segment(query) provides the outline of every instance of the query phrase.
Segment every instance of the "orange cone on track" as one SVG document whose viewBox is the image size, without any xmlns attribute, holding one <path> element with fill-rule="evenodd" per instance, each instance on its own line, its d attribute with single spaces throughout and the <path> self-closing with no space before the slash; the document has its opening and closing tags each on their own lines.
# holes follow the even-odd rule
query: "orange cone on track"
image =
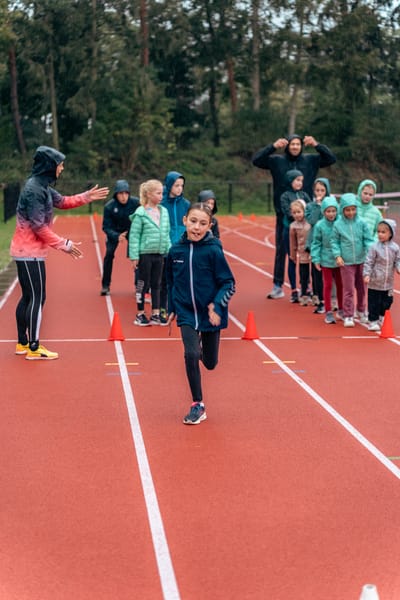
<svg viewBox="0 0 400 600">
<path fill-rule="evenodd" d="M 124 335 L 123 334 L 119 316 L 118 312 L 115 312 L 114 315 L 109 338 L 109 341 L 124 341 L 125 339 Z"/>
<path fill-rule="evenodd" d="M 379 600 L 378 592 L 376 586 L 372 584 L 367 584 L 363 586 L 360 598 L 360 600 Z"/>
<path fill-rule="evenodd" d="M 381 330 L 380 337 L 383 338 L 390 338 L 395 337 L 392 322 L 390 310 L 386 310 L 385 313 L 383 324 Z"/>
<path fill-rule="evenodd" d="M 243 215 L 242 212 L 239 212 L 238 215 L 238 219 L 241 221 L 243 219 Z"/>
<path fill-rule="evenodd" d="M 249 310 L 247 318 L 246 327 L 243 337 L 241 338 L 245 340 L 250 340 L 259 339 L 259 337 L 256 326 L 255 321 L 254 312 Z"/>
</svg>

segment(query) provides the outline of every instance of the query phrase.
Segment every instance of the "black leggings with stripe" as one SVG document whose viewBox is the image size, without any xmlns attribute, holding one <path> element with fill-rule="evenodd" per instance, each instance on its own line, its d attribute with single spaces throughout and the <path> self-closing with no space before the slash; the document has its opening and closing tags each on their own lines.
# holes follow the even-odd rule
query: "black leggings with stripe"
<svg viewBox="0 0 400 600">
<path fill-rule="evenodd" d="M 21 287 L 22 295 L 16 309 L 16 316 L 18 336 L 18 342 L 25 345 L 29 342 L 31 349 L 36 350 L 39 344 L 39 334 L 42 316 L 42 310 L 46 297 L 46 273 L 44 260 L 17 260 L 16 263 L 19 282 Z"/>
</svg>

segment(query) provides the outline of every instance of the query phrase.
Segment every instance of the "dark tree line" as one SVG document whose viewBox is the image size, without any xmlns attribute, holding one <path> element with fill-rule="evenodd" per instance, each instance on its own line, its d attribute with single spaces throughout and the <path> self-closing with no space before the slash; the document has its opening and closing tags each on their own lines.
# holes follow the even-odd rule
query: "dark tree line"
<svg viewBox="0 0 400 600">
<path fill-rule="evenodd" d="M 68 154 L 70 166 L 76 174 L 101 173 L 108 176 L 157 174 L 178 157 L 192 156 L 199 175 L 213 175 L 213 165 L 220 164 L 219 174 L 227 173 L 234 161 L 246 160 L 261 146 L 288 132 L 310 133 L 335 149 L 343 164 L 354 162 L 369 170 L 397 174 L 400 166 L 400 73 L 399 6 L 395 1 L 331 0 L 111 0 L 20 0 L 16 2 L 0 0 L 0 172 L 3 178 L 30 158 L 32 149 L 42 142 L 60 148 Z"/>
</svg>

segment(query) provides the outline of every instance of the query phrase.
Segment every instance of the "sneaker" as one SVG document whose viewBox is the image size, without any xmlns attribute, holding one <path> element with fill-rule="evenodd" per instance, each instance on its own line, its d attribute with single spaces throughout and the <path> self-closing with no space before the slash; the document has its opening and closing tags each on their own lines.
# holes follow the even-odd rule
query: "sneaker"
<svg viewBox="0 0 400 600">
<path fill-rule="evenodd" d="M 302 297 L 301 295 L 299 302 L 301 306 L 307 306 L 309 301 L 309 296 L 305 295 L 303 295 Z"/>
<path fill-rule="evenodd" d="M 344 320 L 344 316 L 343 311 L 342 309 L 338 309 L 337 312 L 337 318 L 341 319 L 339 320 Z"/>
<path fill-rule="evenodd" d="M 160 319 L 160 315 L 158 314 L 153 314 L 150 319 L 149 323 L 151 324 L 149 325 L 154 325 L 158 326 L 161 324 Z"/>
<path fill-rule="evenodd" d="M 368 322 L 368 318 L 366 314 L 360 311 L 357 311 L 357 315 L 361 324 L 367 324 Z"/>
<path fill-rule="evenodd" d="M 110 295 L 110 288 L 108 287 L 102 287 L 100 294 L 102 296 L 106 296 Z"/>
<path fill-rule="evenodd" d="M 324 314 L 325 312 L 325 310 L 324 303 L 319 303 L 315 310 L 313 312 L 316 314 Z"/>
<path fill-rule="evenodd" d="M 336 324 L 336 322 L 333 311 L 328 311 L 326 314 L 325 318 L 324 320 L 326 324 Z"/>
<path fill-rule="evenodd" d="M 317 295 L 312 295 L 311 300 L 311 304 L 315 306 L 319 306 L 320 302 L 320 301 Z"/>
<path fill-rule="evenodd" d="M 378 332 L 381 330 L 381 326 L 379 322 L 380 321 L 372 321 L 368 326 L 368 331 Z"/>
<path fill-rule="evenodd" d="M 354 327 L 355 325 L 354 321 L 352 317 L 345 317 L 344 320 L 344 327 Z"/>
<path fill-rule="evenodd" d="M 299 298 L 298 293 L 297 291 L 292 291 L 290 299 L 291 304 L 292 303 L 297 303 L 299 302 Z"/>
<path fill-rule="evenodd" d="M 18 355 L 25 355 L 29 349 L 29 345 L 28 343 L 26 344 L 17 343 L 16 345 L 15 354 Z"/>
<path fill-rule="evenodd" d="M 32 350 L 28 347 L 25 358 L 28 360 L 51 360 L 58 359 L 59 356 L 58 353 L 49 351 L 44 346 L 40 345 L 36 350 Z"/>
<path fill-rule="evenodd" d="M 198 402 L 194 402 L 191 406 L 190 412 L 184 417 L 183 422 L 185 424 L 193 425 L 198 424 L 202 421 L 206 419 L 207 417 L 205 410 L 204 404 Z"/>
<path fill-rule="evenodd" d="M 284 297 L 284 293 L 281 286 L 274 285 L 272 290 L 267 296 L 268 299 L 277 299 L 282 298 Z"/>
<path fill-rule="evenodd" d="M 148 326 L 150 325 L 150 321 L 149 320 L 144 313 L 140 314 L 137 314 L 135 320 L 134 319 L 134 324 L 140 326 Z"/>
</svg>

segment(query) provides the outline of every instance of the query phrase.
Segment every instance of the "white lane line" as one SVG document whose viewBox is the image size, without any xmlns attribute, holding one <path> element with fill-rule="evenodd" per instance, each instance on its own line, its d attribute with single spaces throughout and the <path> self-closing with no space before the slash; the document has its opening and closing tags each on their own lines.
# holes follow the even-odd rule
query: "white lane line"
<svg viewBox="0 0 400 600">
<path fill-rule="evenodd" d="M 268 356 L 296 383 L 307 393 L 327 412 L 353 437 L 387 469 L 398 479 L 400 479 L 400 469 L 396 466 L 373 444 L 369 440 L 338 412 L 302 379 L 276 355 L 258 339 L 252 341 Z M 232 321 L 240 330 L 245 331 L 245 326 L 230 313 L 229 317 Z"/>
<path fill-rule="evenodd" d="M 148 459 L 131 386 L 121 342 L 114 341 L 115 348 L 124 392 L 138 465 L 151 532 L 164 600 L 180 600 L 180 596 L 169 550 L 164 527 Z M 102 271 L 102 261 L 93 216 L 90 219 L 100 272 Z M 113 309 L 111 298 L 106 296 L 111 325 L 112 321 Z"/>
</svg>

